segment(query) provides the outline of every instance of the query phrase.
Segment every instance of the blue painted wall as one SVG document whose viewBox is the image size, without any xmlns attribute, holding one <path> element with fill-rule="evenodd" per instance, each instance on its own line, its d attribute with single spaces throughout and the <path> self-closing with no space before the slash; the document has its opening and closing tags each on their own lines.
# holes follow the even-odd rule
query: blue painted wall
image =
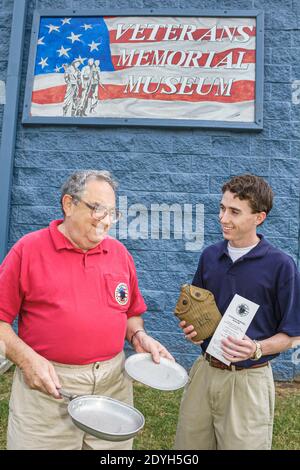
<svg viewBox="0 0 300 470">
<path fill-rule="evenodd" d="M 120 195 L 128 196 L 128 205 L 139 202 L 150 208 L 150 203 L 202 203 L 205 207 L 205 246 L 219 240 L 221 236 L 217 221 L 218 203 L 221 183 L 235 173 L 252 172 L 267 178 L 276 193 L 275 206 L 262 231 L 271 242 L 288 253 L 299 262 L 299 162 L 300 140 L 300 105 L 292 102 L 292 82 L 300 79 L 300 0 L 168 0 L 167 6 L 181 9 L 194 8 L 200 12 L 205 9 L 263 9 L 265 13 L 265 74 L 264 131 L 256 133 L 249 132 L 191 129 L 126 128 L 122 127 L 100 128 L 53 127 L 47 126 L 22 127 L 21 119 L 33 9 L 90 8 L 91 15 L 95 8 L 117 6 L 114 0 L 29 0 L 27 20 L 19 120 L 16 144 L 9 241 L 10 248 L 24 233 L 46 226 L 52 218 L 60 217 L 59 200 L 59 186 L 68 174 L 79 168 L 102 168 L 111 170 L 120 182 Z M 199 252 L 186 252 L 184 240 L 124 240 L 133 255 L 137 266 L 141 288 L 150 309 L 145 316 L 147 328 L 173 352 L 180 363 L 189 367 L 197 356 L 198 349 L 185 342 L 172 314 L 181 282 L 190 282 L 197 265 Z M 13 0 L 0 0 L 0 79 L 5 80 L 6 61 Z M 300 373 L 300 368 L 291 361 L 292 350 L 274 362 L 275 377 L 280 380 L 289 380 Z M 157 0 L 118 0 L 119 8 L 163 8 L 165 3 Z M 2 122 L 3 106 L 0 105 L 0 127 Z"/>
</svg>

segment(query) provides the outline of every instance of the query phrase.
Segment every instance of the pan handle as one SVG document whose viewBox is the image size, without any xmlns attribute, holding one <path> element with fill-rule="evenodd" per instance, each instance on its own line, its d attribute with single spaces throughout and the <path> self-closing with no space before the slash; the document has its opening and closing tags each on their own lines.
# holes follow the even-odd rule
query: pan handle
<svg viewBox="0 0 300 470">
<path fill-rule="evenodd" d="M 68 392 L 64 389 L 63 388 L 59 388 L 57 389 L 61 396 L 64 398 L 69 399 L 67 400 L 71 401 L 77 397 L 77 395 L 73 395 Z"/>
</svg>

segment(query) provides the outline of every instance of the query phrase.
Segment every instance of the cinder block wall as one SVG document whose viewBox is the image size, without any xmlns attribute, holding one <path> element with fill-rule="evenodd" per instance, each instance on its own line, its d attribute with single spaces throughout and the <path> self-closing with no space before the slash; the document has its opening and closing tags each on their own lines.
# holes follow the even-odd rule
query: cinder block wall
<svg viewBox="0 0 300 470">
<path fill-rule="evenodd" d="M 248 9 L 257 8 L 265 10 L 265 63 L 264 128 L 263 132 L 246 132 L 215 130 L 129 127 L 89 128 L 70 126 L 45 126 L 23 127 L 21 119 L 33 8 L 46 9 L 74 8 L 89 9 L 92 15 L 96 8 L 107 7 L 116 8 L 116 2 L 111 0 L 30 0 L 28 9 L 19 120 L 16 145 L 9 242 L 10 247 L 24 234 L 47 225 L 51 219 L 60 217 L 59 198 L 59 186 L 68 174 L 79 168 L 110 169 L 119 180 L 121 196 L 127 196 L 127 206 L 138 203 L 150 208 L 150 204 L 205 204 L 205 247 L 221 238 L 217 218 L 221 182 L 235 174 L 251 171 L 268 179 L 276 194 L 275 206 L 262 231 L 270 241 L 290 254 L 297 261 L 299 257 L 299 162 L 300 140 L 300 105 L 292 104 L 292 82 L 300 79 L 300 0 L 169 0 L 166 5 L 185 12 L 187 8 L 197 9 L 200 15 L 204 9 Z M 181 283 L 190 282 L 197 265 L 200 252 L 192 252 L 185 249 L 185 240 L 172 239 L 152 239 L 148 238 L 136 240 L 128 239 L 123 241 L 134 256 L 138 272 L 140 285 L 149 309 L 145 317 L 147 329 L 173 352 L 180 363 L 189 368 L 200 351 L 184 340 L 172 313 Z M 13 0 L 0 0 L 0 79 L 5 80 Z M 291 361 L 291 350 L 274 362 L 275 377 L 280 380 L 290 380 L 300 373 L 300 367 Z M 166 8 L 165 2 L 157 0 L 118 0 L 119 9 L 136 8 L 139 13 L 145 8 Z M 0 105 L 0 124 L 4 107 Z"/>
</svg>

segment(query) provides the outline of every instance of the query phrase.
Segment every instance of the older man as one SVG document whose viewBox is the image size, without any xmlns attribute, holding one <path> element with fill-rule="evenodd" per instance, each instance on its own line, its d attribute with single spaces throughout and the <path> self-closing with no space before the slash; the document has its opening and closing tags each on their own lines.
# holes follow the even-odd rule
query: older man
<svg viewBox="0 0 300 470">
<path fill-rule="evenodd" d="M 147 309 L 139 290 L 133 258 L 122 244 L 107 235 L 111 225 L 119 219 L 120 214 L 116 208 L 115 183 L 107 171 L 79 171 L 72 175 L 63 186 L 61 200 L 64 219 L 52 221 L 49 227 L 26 235 L 17 242 L 8 254 L 0 268 L 0 340 L 4 342 L 8 357 L 17 365 L 12 388 L 8 429 L 7 449 L 131 449 L 132 441 L 113 443 L 99 440 L 82 432 L 73 425 L 67 412 L 67 403 L 60 398 L 59 390 L 61 386 L 73 394 L 92 394 L 105 395 L 132 404 L 132 385 L 123 373 L 124 359 L 123 349 L 125 337 L 131 342 L 137 352 L 151 352 L 154 361 L 159 362 L 160 355 L 171 359 L 167 350 L 158 342 L 146 334 L 141 315 Z M 19 313 L 19 337 L 15 334 L 11 325 Z"/>
</svg>

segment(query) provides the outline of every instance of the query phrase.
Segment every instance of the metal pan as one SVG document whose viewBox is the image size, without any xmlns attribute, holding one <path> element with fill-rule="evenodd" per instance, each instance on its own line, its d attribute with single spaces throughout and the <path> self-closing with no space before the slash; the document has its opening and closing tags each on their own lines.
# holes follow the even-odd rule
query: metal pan
<svg viewBox="0 0 300 470">
<path fill-rule="evenodd" d="M 62 389 L 58 389 L 61 396 L 70 400 L 68 407 L 68 412 L 74 424 L 83 431 L 92 435 L 95 437 L 109 441 L 124 441 L 132 438 L 144 427 L 145 421 L 144 416 L 136 409 L 120 401 L 105 396 L 93 395 L 77 396 L 71 395 Z"/>
<path fill-rule="evenodd" d="M 0 355 L 0 375 L 4 374 L 13 364 L 12 362 L 7 359 L 3 358 L 2 359 Z"/>
</svg>

